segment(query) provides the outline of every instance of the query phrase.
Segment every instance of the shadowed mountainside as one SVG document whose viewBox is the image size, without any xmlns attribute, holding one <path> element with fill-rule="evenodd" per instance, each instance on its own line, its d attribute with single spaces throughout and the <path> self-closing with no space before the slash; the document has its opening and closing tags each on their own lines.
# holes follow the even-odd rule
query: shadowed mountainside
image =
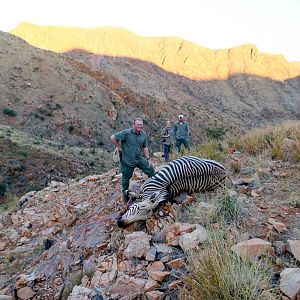
<svg viewBox="0 0 300 300">
<path fill-rule="evenodd" d="M 192 125 L 193 136 L 196 141 L 201 141 L 206 128 L 217 127 L 225 127 L 232 134 L 238 133 L 242 130 L 284 120 L 297 119 L 300 114 L 300 77 L 293 78 L 285 81 L 278 81 L 268 78 L 245 74 L 236 74 L 225 80 L 208 80 L 204 81 L 194 80 L 165 71 L 151 63 L 134 59 L 106 56 L 102 56 L 77 50 L 66 53 L 74 58 L 87 64 L 94 70 L 100 70 L 117 78 L 133 91 L 153 96 L 166 104 L 166 115 L 175 121 L 174 117 L 181 112 L 185 114 Z"/>
<path fill-rule="evenodd" d="M 17 116 L 13 117 L 9 113 L 0 115 L 0 122 L 39 136 L 73 145 L 95 144 L 107 148 L 107 137 L 111 132 L 111 128 L 118 125 L 112 117 L 116 112 L 116 108 L 120 108 L 118 102 L 122 107 L 122 99 L 101 82 L 102 73 L 97 74 L 93 77 L 91 73 L 83 71 L 80 64 L 72 63 L 64 56 L 30 46 L 22 40 L 6 33 L 0 33 L 1 54 L 0 58 L 1 70 L 0 80 L 1 94 L 1 113 L 5 108 L 14 110 Z M 124 113 L 134 113 L 135 109 L 128 106 Z M 120 109 L 120 116 L 124 110 Z"/>
<path fill-rule="evenodd" d="M 27 23 L 21 23 L 12 33 L 21 37 L 31 44 L 41 48 L 65 53 L 86 64 L 93 70 L 102 72 L 114 76 L 105 82 L 111 87 L 119 89 L 121 85 L 146 98 L 138 103 L 127 98 L 132 106 L 138 107 L 148 116 L 153 128 L 157 129 L 155 122 L 157 117 L 166 117 L 171 118 L 181 112 L 185 114 L 195 129 L 193 133 L 194 140 L 199 141 L 206 127 L 226 127 L 231 133 L 235 133 L 237 128 L 241 129 L 249 128 L 275 121 L 298 118 L 300 110 L 299 106 L 300 90 L 299 70 L 296 63 L 289 63 L 280 55 L 260 54 L 255 45 L 246 45 L 224 50 L 213 50 L 201 47 L 187 41 L 177 38 L 145 38 L 119 28 L 103 27 L 89 29 L 46 26 L 38 26 Z M 155 105 L 150 104 L 155 100 Z"/>
<path fill-rule="evenodd" d="M 183 112 L 191 124 L 192 138 L 195 143 L 202 142 L 205 128 L 224 127 L 233 135 L 246 129 L 271 122 L 297 118 L 299 114 L 299 77 L 283 81 L 277 81 L 267 78 L 238 73 L 226 80 L 193 80 L 164 70 L 149 62 L 133 59 L 100 55 L 79 50 L 71 51 L 67 53 L 71 58 L 32 47 L 11 35 L 3 34 L 2 45 L 3 53 L 8 54 L 0 56 L 3 71 L 1 75 L 2 109 L 9 108 L 17 111 L 19 117 L 13 118 L 1 115 L 0 120 L 4 125 L 10 125 L 34 134 L 39 134 L 46 138 L 74 145 L 96 145 L 110 149 L 109 137 L 115 130 L 119 130 L 130 125 L 132 117 L 141 114 L 144 119 L 154 147 L 159 146 L 159 130 L 164 123 L 165 118 L 173 119 L 179 113 Z"/>
</svg>

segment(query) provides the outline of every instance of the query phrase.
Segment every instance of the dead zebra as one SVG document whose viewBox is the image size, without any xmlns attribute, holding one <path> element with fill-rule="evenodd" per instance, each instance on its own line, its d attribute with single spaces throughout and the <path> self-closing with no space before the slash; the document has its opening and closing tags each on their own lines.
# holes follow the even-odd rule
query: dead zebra
<svg viewBox="0 0 300 300">
<path fill-rule="evenodd" d="M 152 214 L 163 202 L 170 201 L 177 195 L 182 192 L 186 192 L 190 194 L 197 192 L 203 192 L 214 189 L 222 184 L 226 178 L 227 174 L 224 166 L 217 162 L 212 160 L 202 159 L 192 156 L 184 156 L 169 163 L 154 176 L 145 181 L 145 182 L 141 187 L 139 195 L 129 191 L 127 192 L 130 196 L 141 200 L 141 202 L 136 202 L 132 204 L 124 214 L 118 217 L 117 222 L 118 226 L 122 228 L 131 223 L 142 220 L 147 220 Z"/>
</svg>

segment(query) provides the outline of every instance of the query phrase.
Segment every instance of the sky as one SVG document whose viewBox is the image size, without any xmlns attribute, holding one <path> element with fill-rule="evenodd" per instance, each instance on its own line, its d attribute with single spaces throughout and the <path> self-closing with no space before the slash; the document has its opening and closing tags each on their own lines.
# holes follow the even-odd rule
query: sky
<svg viewBox="0 0 300 300">
<path fill-rule="evenodd" d="M 139 35 L 152 37 L 169 36 L 175 36 L 183 38 L 204 47 L 215 49 L 225 49 L 245 44 L 255 44 L 261 53 L 283 54 L 288 61 L 300 61 L 300 0 L 147 0 L 16 0 L 2 0 L 0 12 L 0 30 L 8 32 L 16 27 L 20 22 L 25 21 L 38 25 L 69 26 L 86 28 L 104 26 L 115 26 L 129 30 Z"/>
</svg>

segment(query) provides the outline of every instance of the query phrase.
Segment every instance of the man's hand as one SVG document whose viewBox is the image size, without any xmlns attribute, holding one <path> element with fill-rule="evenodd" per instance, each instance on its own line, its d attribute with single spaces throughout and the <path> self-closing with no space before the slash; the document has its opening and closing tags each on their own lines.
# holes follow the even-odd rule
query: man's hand
<svg viewBox="0 0 300 300">
<path fill-rule="evenodd" d="M 150 166 L 152 165 L 150 156 L 148 159 L 147 157 L 147 161 L 149 167 Z"/>
</svg>

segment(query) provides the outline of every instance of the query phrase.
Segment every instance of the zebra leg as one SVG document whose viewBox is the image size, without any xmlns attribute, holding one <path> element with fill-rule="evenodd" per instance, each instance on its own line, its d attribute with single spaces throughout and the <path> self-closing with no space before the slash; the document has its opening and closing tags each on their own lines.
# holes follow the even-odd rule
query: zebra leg
<svg viewBox="0 0 300 300">
<path fill-rule="evenodd" d="M 133 202 L 137 200 L 137 199 L 141 199 L 141 195 L 138 194 L 130 190 L 125 190 L 125 192 L 124 192 L 127 199 L 130 200 L 132 201 L 130 202 Z"/>
</svg>

